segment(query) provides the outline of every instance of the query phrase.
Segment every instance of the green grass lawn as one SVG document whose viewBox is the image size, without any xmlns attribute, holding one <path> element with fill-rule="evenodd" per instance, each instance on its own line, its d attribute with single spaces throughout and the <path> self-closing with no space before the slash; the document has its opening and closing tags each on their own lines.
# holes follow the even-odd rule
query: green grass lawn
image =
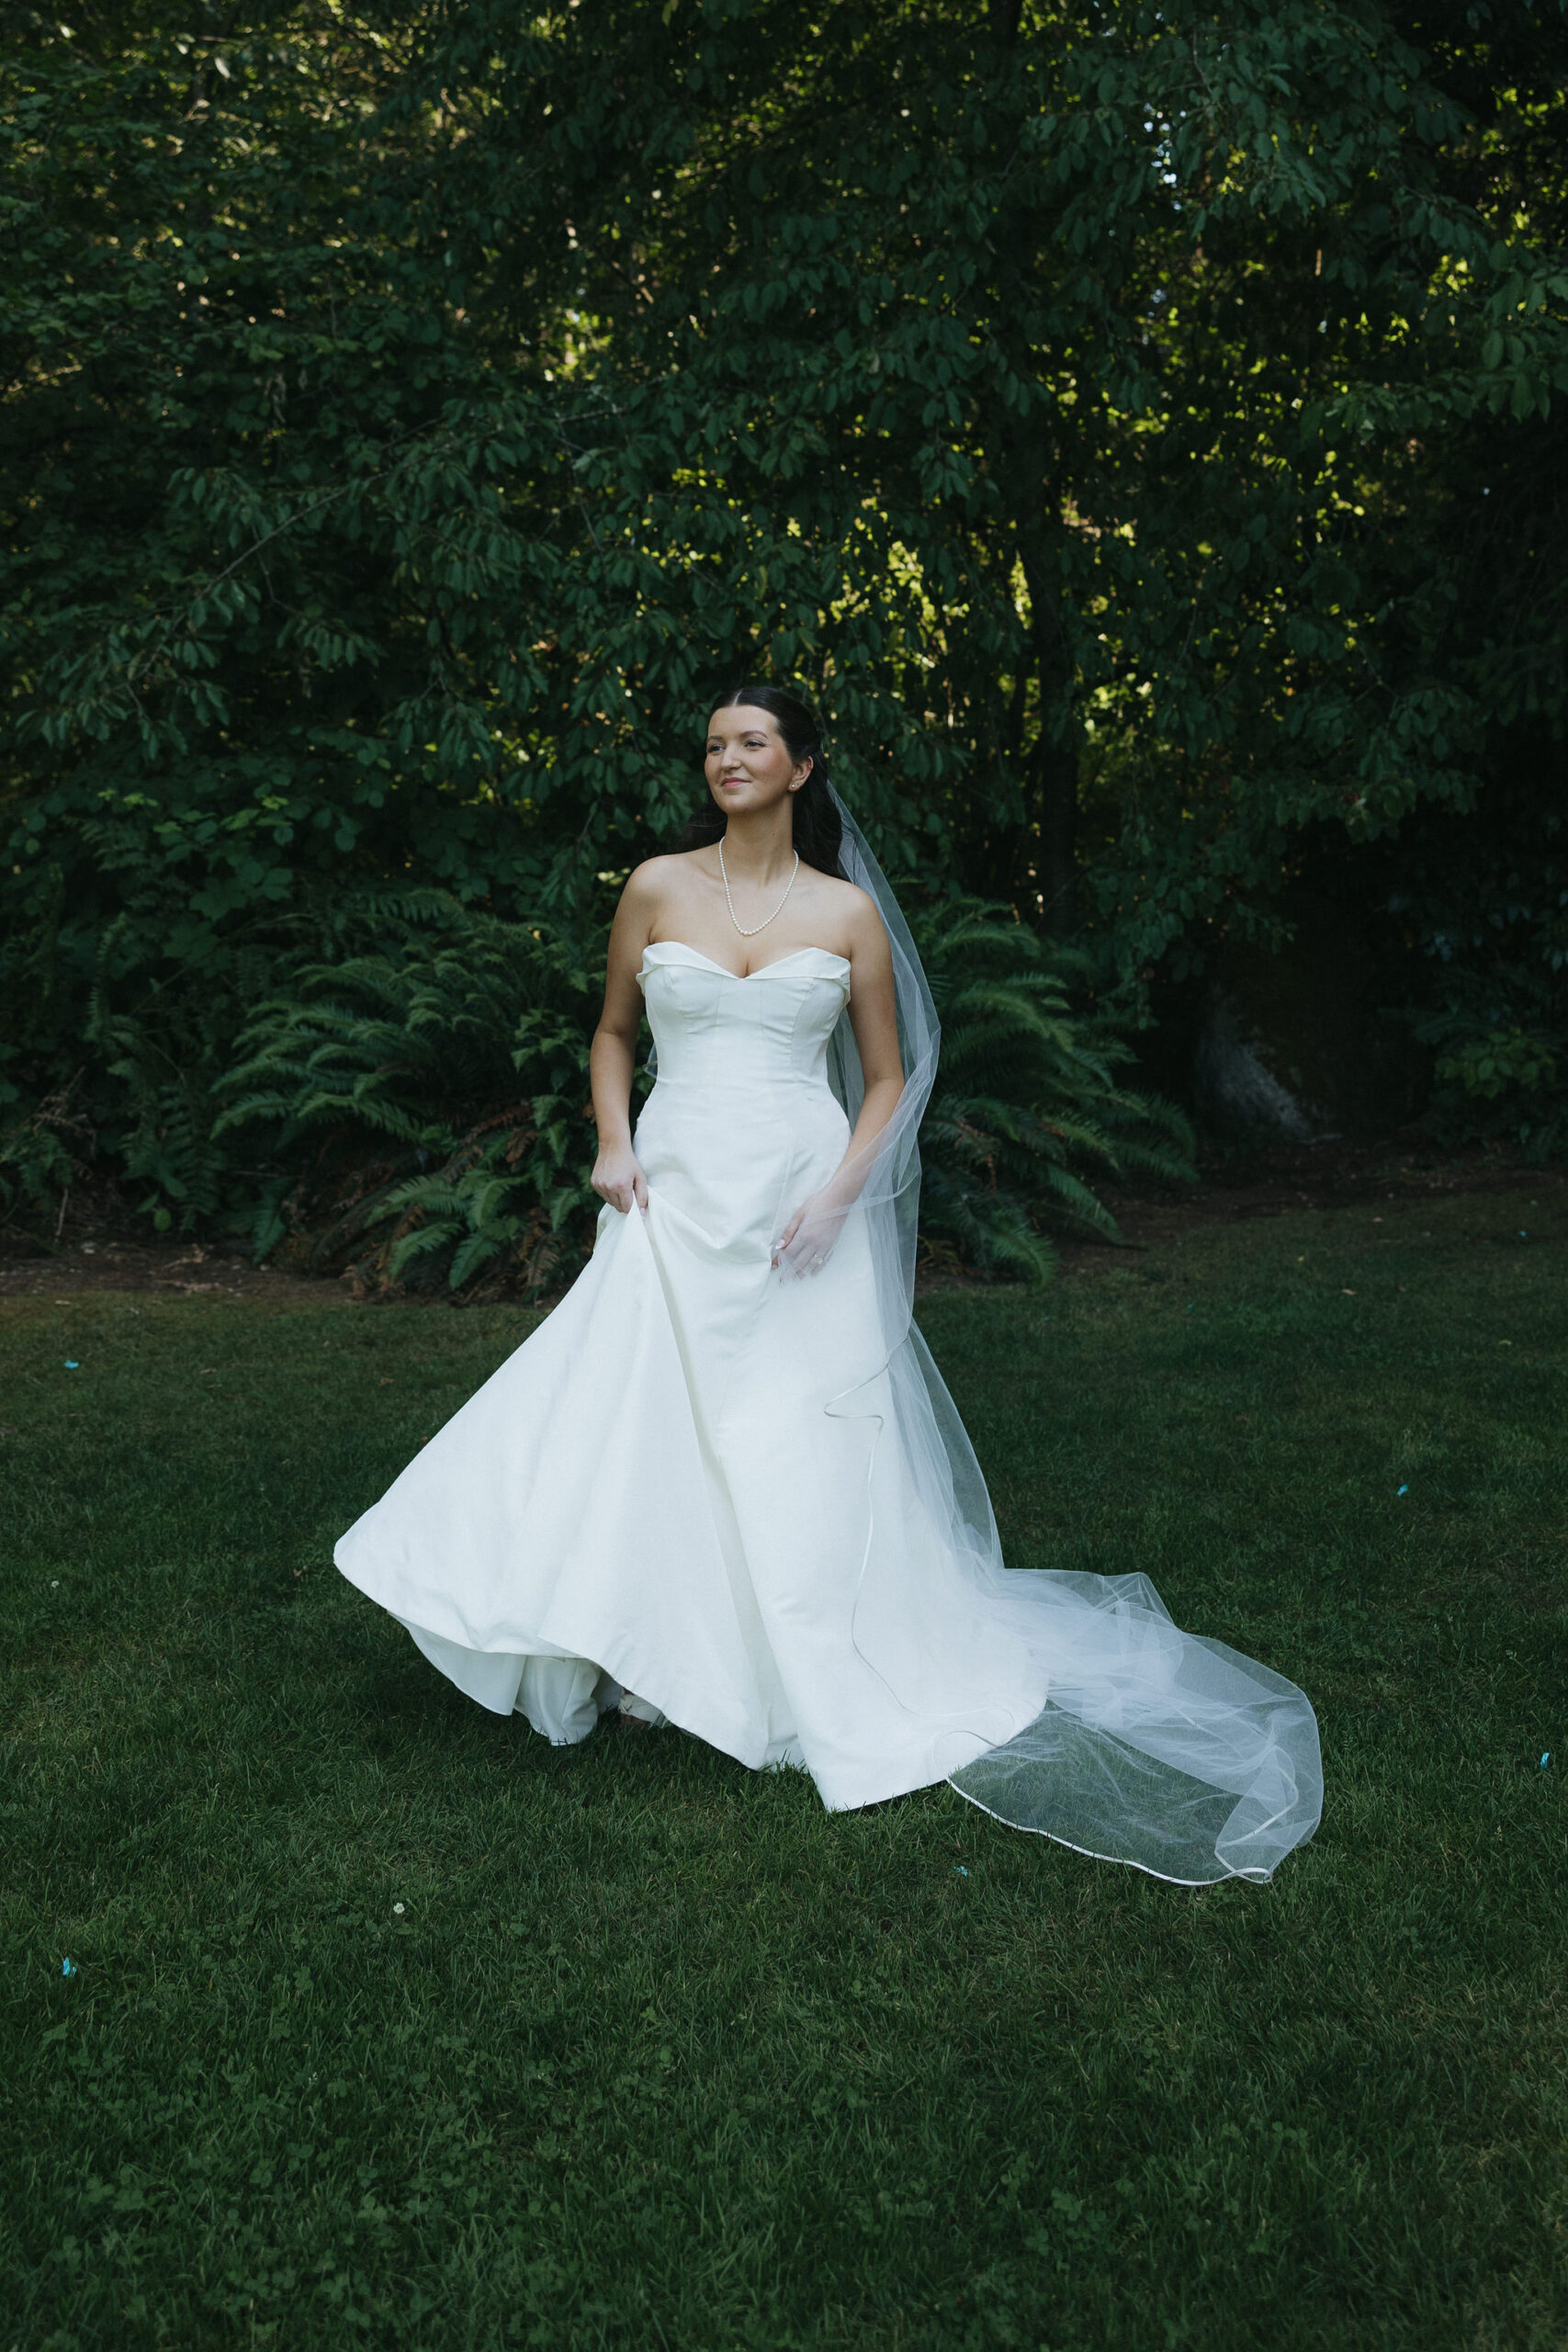
<svg viewBox="0 0 1568 2352">
<path fill-rule="evenodd" d="M 10 1305 L 0 1337 L 6 1690 L 0 2346 L 762 2347 L 1126 2348 L 1541 2347 L 1568 2343 L 1565 1419 L 1565 1194 L 1312 1215 L 1205 1233 L 1048 1295 L 939 1294 L 920 1312 L 987 1466 L 1011 1563 L 1151 1573 L 1175 1615 L 1298 1679 L 1320 1710 L 1328 1792 L 1323 1829 L 1270 1885 L 1180 1891 L 1002 1828 L 942 1788 L 858 1815 L 829 1816 L 801 1776 L 754 1776 L 682 1736 L 602 1732 L 566 1752 L 462 1701 L 329 1565 L 332 1540 L 530 1327 L 528 1315 L 107 1295 Z"/>
</svg>

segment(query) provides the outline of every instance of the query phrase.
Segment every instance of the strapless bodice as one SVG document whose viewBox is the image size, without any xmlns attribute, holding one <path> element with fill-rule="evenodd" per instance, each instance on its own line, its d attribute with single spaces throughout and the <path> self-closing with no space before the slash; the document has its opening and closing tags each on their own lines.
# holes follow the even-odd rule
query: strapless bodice
<svg viewBox="0 0 1568 2352">
<path fill-rule="evenodd" d="M 851 967 L 847 959 L 815 946 L 796 951 L 741 978 L 682 942 L 660 942 L 647 947 L 638 977 L 656 1047 L 659 1088 L 697 1086 L 720 1092 L 771 1088 L 782 1081 L 826 1086 L 826 1048 L 849 996 Z"/>
<path fill-rule="evenodd" d="M 633 1142 L 660 1212 L 675 1212 L 715 1244 L 750 1262 L 759 1281 L 765 1281 L 780 1224 L 826 1181 L 843 1157 L 849 1124 L 827 1078 L 827 1046 L 849 996 L 851 967 L 845 959 L 818 947 L 799 950 L 741 978 L 682 942 L 650 944 L 638 976 L 657 1051 L 657 1081 L 638 1117 Z"/>
</svg>

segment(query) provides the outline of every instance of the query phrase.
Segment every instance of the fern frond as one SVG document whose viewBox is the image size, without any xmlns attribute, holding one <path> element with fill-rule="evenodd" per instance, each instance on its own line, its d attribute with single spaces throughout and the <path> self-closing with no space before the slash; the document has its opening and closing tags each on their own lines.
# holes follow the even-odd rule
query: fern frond
<svg viewBox="0 0 1568 2352">
<path fill-rule="evenodd" d="M 1097 1196 L 1090 1178 L 1136 1171 L 1169 1182 L 1191 1181 L 1192 1137 L 1179 1111 L 1119 1086 L 1116 1074 L 1134 1058 L 1120 1012 L 1102 1002 L 1089 1011 L 1082 1000 L 1093 975 L 1086 955 L 1028 932 L 1004 910 L 971 901 L 936 907 L 913 923 L 943 1027 L 938 1086 L 922 1128 L 922 1229 L 979 1270 L 1043 1281 L 1055 1262 L 1044 1229 L 1053 1225 L 1119 1240 L 1116 1220 Z"/>
</svg>

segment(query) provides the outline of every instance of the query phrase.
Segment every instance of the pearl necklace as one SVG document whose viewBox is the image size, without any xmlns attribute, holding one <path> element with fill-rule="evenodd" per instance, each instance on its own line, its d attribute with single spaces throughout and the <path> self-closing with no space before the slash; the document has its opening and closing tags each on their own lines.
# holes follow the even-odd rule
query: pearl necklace
<svg viewBox="0 0 1568 2352">
<path fill-rule="evenodd" d="M 789 881 L 777 905 L 762 922 L 750 929 L 740 925 L 734 908 L 721 840 L 717 846 L 728 906 L 733 925 L 743 937 L 751 937 L 769 926 L 782 910 L 792 890 L 800 863 L 798 853 L 795 854 L 794 865 Z"/>
</svg>

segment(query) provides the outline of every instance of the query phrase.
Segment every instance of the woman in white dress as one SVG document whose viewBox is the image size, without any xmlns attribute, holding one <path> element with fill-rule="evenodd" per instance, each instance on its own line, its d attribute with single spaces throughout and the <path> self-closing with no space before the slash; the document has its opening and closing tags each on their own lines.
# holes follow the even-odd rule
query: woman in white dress
<svg viewBox="0 0 1568 2352">
<path fill-rule="evenodd" d="M 593 1258 L 571 1292 L 337 1544 L 335 1561 L 469 1697 L 562 1743 L 587 1737 L 604 1711 L 693 1733 L 747 1765 L 805 1768 L 830 1808 L 858 1807 L 943 1780 L 1003 1820 L 1184 1883 L 1264 1877 L 1317 1826 L 1322 1776 L 1314 1713 L 1295 1686 L 1217 1643 L 1176 1629 L 1145 1577 L 1006 1570 L 978 1464 L 911 1316 L 919 1121 L 934 1074 L 939 1033 L 917 955 L 886 880 L 829 783 L 810 712 L 782 688 L 746 686 L 711 713 L 705 765 L 712 812 L 696 846 L 637 868 L 617 910 L 592 1065 L 602 1210 Z M 628 1106 L 643 1017 L 654 1033 L 658 1080 L 633 1133 Z"/>
</svg>

